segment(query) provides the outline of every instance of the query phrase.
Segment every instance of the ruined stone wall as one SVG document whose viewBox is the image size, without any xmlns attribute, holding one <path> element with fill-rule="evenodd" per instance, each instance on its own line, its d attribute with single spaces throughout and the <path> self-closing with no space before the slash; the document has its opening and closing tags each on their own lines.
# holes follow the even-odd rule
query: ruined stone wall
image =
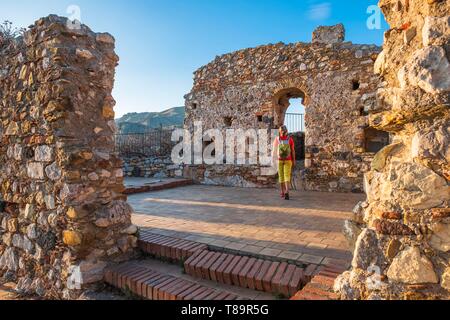
<svg viewBox="0 0 450 320">
<path fill-rule="evenodd" d="M 127 177 L 140 177 L 161 179 L 162 178 L 170 178 L 181 177 L 183 174 L 183 165 L 174 164 L 170 156 L 154 157 L 141 157 L 137 156 L 135 157 L 122 157 L 124 174 Z"/>
<path fill-rule="evenodd" d="M 0 49 L 0 184 L 1 188 L 0 223 L 0 281 L 16 281 L 18 292 L 56 298 L 75 298 L 90 284 L 102 279 L 103 270 L 107 263 L 125 258 L 136 244 L 136 228 L 129 223 L 131 210 L 124 195 L 122 163 L 114 153 L 114 100 L 111 95 L 118 58 L 114 52 L 114 38 L 108 34 L 94 33 L 84 25 L 77 29 L 69 29 L 66 19 L 52 16 L 37 21 L 21 38 Z"/>
<path fill-rule="evenodd" d="M 352 269 L 337 280 L 336 289 L 344 299 L 450 299 L 450 187 L 450 147 L 450 2 L 443 0 L 381 0 L 379 4 L 392 28 L 386 33 L 384 48 L 376 63 L 375 70 L 386 82 L 386 87 L 379 90 L 378 95 L 385 111 L 370 115 L 370 124 L 374 127 L 391 132 L 394 137 L 391 145 L 385 148 L 376 155 L 370 172 L 366 174 L 366 185 L 367 201 L 359 204 L 355 209 L 355 217 L 347 225 L 359 224 L 363 229 L 356 242 Z"/>
<path fill-rule="evenodd" d="M 204 130 L 215 128 L 224 131 L 229 128 L 239 129 L 273 129 L 283 124 L 290 98 L 303 98 L 306 106 L 306 185 L 309 190 L 363 192 L 363 172 L 368 171 L 373 154 L 365 150 L 365 130 L 368 126 L 367 112 L 378 106 L 375 102 L 375 93 L 380 84 L 378 77 L 373 75 L 373 66 L 380 49 L 372 45 L 355 45 L 349 42 L 344 42 L 344 30 L 342 24 L 334 27 L 322 27 L 315 31 L 313 43 L 277 44 L 242 50 L 218 57 L 214 61 L 195 72 L 194 86 L 190 94 L 186 95 L 186 126 L 191 132 L 195 121 L 202 121 Z M 246 186 L 273 186 L 276 181 L 275 177 L 262 176 L 259 166 L 216 165 L 212 166 L 188 166 L 187 173 L 196 180 L 204 183 Z"/>
</svg>

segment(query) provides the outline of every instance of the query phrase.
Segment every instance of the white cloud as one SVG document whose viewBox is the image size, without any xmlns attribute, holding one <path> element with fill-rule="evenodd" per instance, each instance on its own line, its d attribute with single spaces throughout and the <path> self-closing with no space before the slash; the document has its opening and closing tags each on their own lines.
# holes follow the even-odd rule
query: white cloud
<svg viewBox="0 0 450 320">
<path fill-rule="evenodd" d="M 308 18 L 311 20 L 319 21 L 320 20 L 324 20 L 328 19 L 331 15 L 332 8 L 330 3 L 326 2 L 326 3 L 313 4 L 309 6 L 308 13 Z"/>
</svg>

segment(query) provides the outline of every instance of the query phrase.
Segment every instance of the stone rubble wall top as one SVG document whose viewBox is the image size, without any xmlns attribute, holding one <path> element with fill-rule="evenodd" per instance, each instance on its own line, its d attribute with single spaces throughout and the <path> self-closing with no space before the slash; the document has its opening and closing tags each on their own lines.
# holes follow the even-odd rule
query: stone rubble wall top
<svg viewBox="0 0 450 320">
<path fill-rule="evenodd" d="M 194 74 L 194 91 L 201 91 L 248 83 L 254 83 L 282 78 L 291 76 L 307 74 L 316 74 L 335 71 L 354 64 L 355 59 L 370 59 L 370 56 L 378 54 L 382 49 L 375 45 L 359 45 L 348 42 L 335 41 L 337 42 L 316 41 L 312 43 L 297 43 L 287 44 L 281 43 L 265 45 L 241 50 L 219 56 L 213 61 L 197 70 Z M 339 25 L 335 27 L 327 27 L 340 29 Z"/>
</svg>

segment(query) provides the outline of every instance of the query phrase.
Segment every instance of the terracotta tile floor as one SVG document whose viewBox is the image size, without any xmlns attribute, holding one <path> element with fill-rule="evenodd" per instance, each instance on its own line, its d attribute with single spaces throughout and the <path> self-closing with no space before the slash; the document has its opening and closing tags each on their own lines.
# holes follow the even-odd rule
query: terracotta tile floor
<svg viewBox="0 0 450 320">
<path fill-rule="evenodd" d="M 309 192 L 293 192 L 291 201 L 282 200 L 276 190 L 231 188 L 208 186 L 189 186 L 175 189 L 129 196 L 129 202 L 134 209 L 133 223 L 141 227 L 149 229 L 155 233 L 182 238 L 199 242 L 245 254 L 249 253 L 269 257 L 276 257 L 293 260 L 303 263 L 325 264 L 334 259 L 350 261 L 352 257 L 342 231 L 343 221 L 350 216 L 352 209 L 358 201 L 365 199 L 363 194 L 344 194 Z"/>
</svg>

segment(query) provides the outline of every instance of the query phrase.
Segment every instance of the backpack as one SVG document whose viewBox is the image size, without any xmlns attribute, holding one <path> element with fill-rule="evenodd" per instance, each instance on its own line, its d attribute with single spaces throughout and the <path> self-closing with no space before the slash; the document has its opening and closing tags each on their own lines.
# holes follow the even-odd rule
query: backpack
<svg viewBox="0 0 450 320">
<path fill-rule="evenodd" d="M 285 140 L 281 140 L 281 137 L 279 140 L 279 156 L 280 160 L 286 160 L 290 157 L 292 152 L 290 144 L 290 137 L 289 137 Z"/>
</svg>

